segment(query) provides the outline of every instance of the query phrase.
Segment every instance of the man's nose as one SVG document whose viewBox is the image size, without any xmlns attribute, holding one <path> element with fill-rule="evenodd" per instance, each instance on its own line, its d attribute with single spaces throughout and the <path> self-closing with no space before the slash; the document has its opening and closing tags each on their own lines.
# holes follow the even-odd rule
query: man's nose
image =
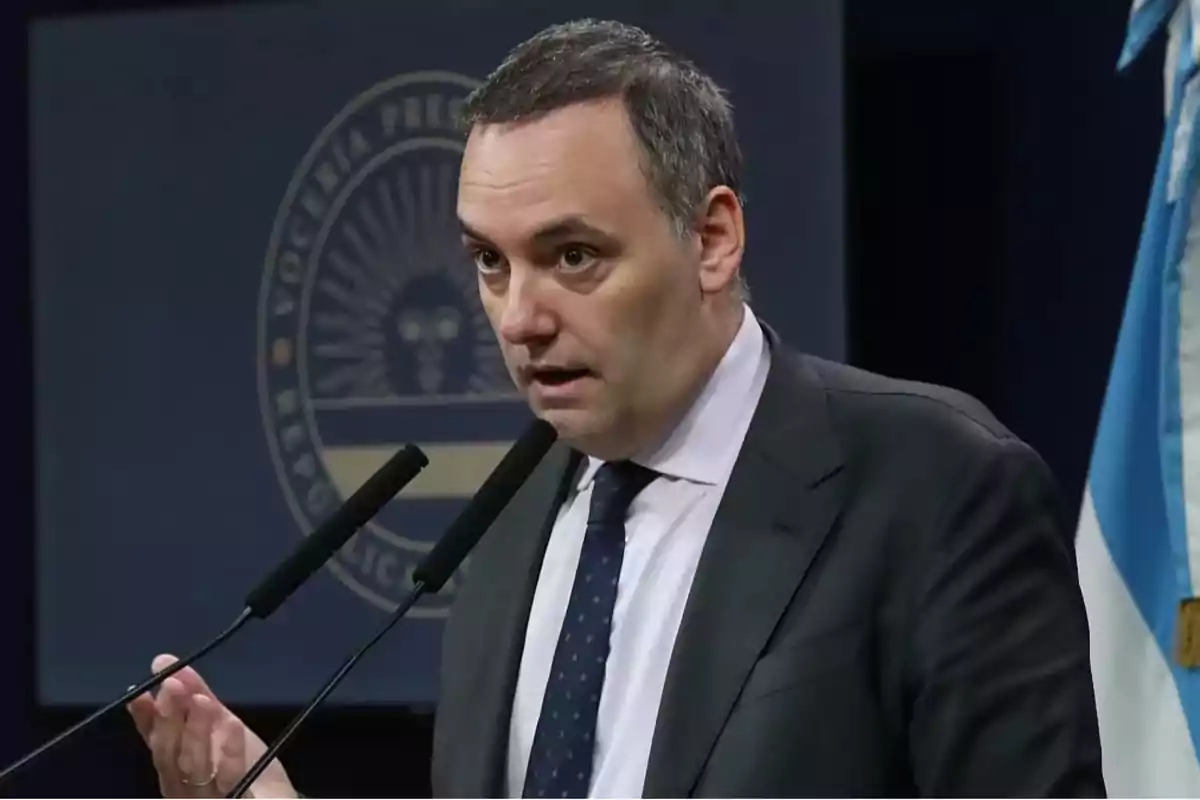
<svg viewBox="0 0 1200 800">
<path fill-rule="evenodd" d="M 556 319 L 548 305 L 544 279 L 533 271 L 513 270 L 510 276 L 508 290 L 505 295 L 499 328 L 500 335 L 511 345 L 527 345 L 553 336 L 557 329 Z"/>
</svg>

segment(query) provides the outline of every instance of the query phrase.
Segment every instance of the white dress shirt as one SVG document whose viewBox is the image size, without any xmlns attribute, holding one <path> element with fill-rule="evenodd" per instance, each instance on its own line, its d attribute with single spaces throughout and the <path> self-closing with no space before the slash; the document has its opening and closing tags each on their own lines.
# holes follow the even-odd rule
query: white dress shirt
<svg viewBox="0 0 1200 800">
<path fill-rule="evenodd" d="M 704 543 L 760 396 L 769 366 L 769 350 L 763 331 L 747 306 L 740 329 L 701 395 L 662 448 L 641 463 L 661 474 L 633 501 L 626 524 L 626 543 L 612 623 L 611 644 L 598 716 L 590 797 L 641 797 L 660 700 L 672 650 Z M 589 509 L 592 480 L 601 462 L 589 457 L 572 495 L 564 502 L 550 536 L 530 612 L 511 719 L 507 766 L 507 790 L 510 797 L 520 797 L 546 685 L 579 560 Z"/>
</svg>

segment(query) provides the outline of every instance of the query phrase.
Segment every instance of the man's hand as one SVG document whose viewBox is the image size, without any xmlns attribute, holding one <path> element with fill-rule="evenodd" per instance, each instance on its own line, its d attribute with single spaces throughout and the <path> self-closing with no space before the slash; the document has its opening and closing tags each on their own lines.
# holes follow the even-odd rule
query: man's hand
<svg viewBox="0 0 1200 800">
<path fill-rule="evenodd" d="M 133 699 L 127 706 L 140 734 L 150 750 L 163 797 L 224 797 L 266 750 L 265 743 L 218 699 L 198 673 L 187 667 L 163 682 L 156 697 L 146 693 Z M 281 764 L 276 760 L 268 766 L 250 788 L 245 797 L 262 798 L 294 798 L 298 796 Z M 156 674 L 178 660 L 172 655 L 161 655 L 153 660 L 152 669 Z"/>
</svg>

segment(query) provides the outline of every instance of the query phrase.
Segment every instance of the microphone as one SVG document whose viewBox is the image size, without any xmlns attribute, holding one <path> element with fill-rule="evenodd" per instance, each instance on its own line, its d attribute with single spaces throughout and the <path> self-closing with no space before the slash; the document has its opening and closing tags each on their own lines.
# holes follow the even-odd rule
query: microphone
<svg viewBox="0 0 1200 800">
<path fill-rule="evenodd" d="M 528 478 L 557 439 L 557 432 L 546 422 L 536 419 L 517 440 L 431 550 L 414 570 L 414 588 L 371 638 L 348 657 L 327 682 L 294 718 L 228 794 L 226 798 L 240 798 L 261 774 L 309 716 L 341 682 L 359 661 L 408 611 L 425 592 L 438 592 L 494 522 Z"/>
<path fill-rule="evenodd" d="M 206 644 L 191 654 L 130 688 L 118 698 L 5 768 L 0 774 L 0 784 L 76 734 L 145 691 L 155 688 L 170 676 L 197 661 L 229 639 L 251 619 L 266 619 L 303 583 L 317 571 L 364 524 L 375 515 L 428 464 L 428 457 L 416 445 L 409 444 L 395 454 L 334 512 L 325 522 L 302 541 L 287 559 L 263 579 L 246 597 L 244 609 L 228 627 Z"/>
</svg>

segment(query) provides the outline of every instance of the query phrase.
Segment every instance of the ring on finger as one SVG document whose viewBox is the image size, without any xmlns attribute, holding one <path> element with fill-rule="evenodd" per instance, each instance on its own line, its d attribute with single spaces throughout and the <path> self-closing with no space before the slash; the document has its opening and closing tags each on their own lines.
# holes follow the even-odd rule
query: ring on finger
<svg viewBox="0 0 1200 800">
<path fill-rule="evenodd" d="M 185 775 L 180 781 L 185 785 L 194 788 L 200 788 L 210 785 L 215 779 L 218 771 L 215 765 L 213 765 L 211 772 L 205 780 L 201 781 L 193 781 L 189 776 Z"/>
</svg>

